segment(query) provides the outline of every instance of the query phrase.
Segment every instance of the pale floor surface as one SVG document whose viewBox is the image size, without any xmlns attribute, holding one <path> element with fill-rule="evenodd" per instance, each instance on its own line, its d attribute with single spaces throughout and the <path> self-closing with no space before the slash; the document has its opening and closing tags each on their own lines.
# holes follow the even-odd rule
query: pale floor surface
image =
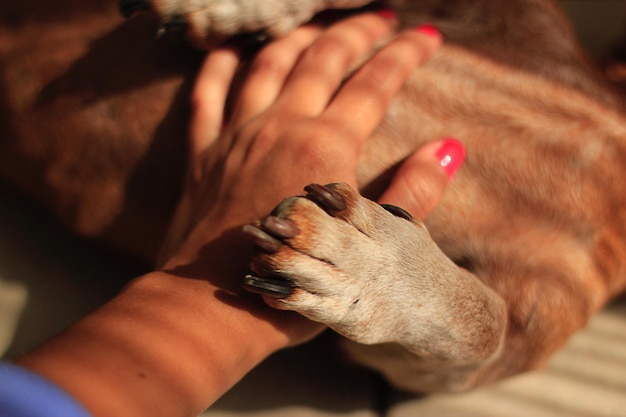
<svg viewBox="0 0 626 417">
<path fill-rule="evenodd" d="M 626 416 L 626 299 L 615 303 L 593 318 L 586 329 L 573 337 L 565 348 L 555 356 L 544 371 L 528 374 L 462 395 L 437 395 L 419 398 L 391 389 L 372 373 L 346 364 L 332 348 L 331 338 L 327 336 L 306 346 L 279 353 L 252 372 L 211 409 L 204 413 L 205 417 L 267 416 L 286 417 L 328 417 L 335 416 L 368 417 L 380 416 L 397 417 L 433 416 L 442 417 L 583 417 Z M 111 297 L 128 280 L 144 269 L 67 234 L 45 215 L 14 197 L 9 190 L 0 187 L 0 351 L 7 358 L 35 345 Z M 611 40 L 618 36 L 624 25 L 624 0 L 568 0 L 563 2 L 572 14 L 584 41 L 599 57 L 605 53 Z"/>
</svg>

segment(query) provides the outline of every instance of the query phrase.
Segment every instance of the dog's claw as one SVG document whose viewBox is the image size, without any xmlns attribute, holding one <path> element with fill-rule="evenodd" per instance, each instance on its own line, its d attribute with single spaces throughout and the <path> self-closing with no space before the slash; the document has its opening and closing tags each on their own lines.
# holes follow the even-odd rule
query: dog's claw
<svg viewBox="0 0 626 417">
<path fill-rule="evenodd" d="M 259 30 L 252 32 L 239 34 L 233 37 L 232 38 L 233 43 L 238 45 L 242 50 L 251 49 L 257 51 L 271 41 L 272 37 L 270 33 L 266 30 Z"/>
<path fill-rule="evenodd" d="M 162 24 L 158 29 L 156 35 L 156 39 L 159 40 L 166 38 L 176 38 L 181 37 L 188 28 L 190 24 L 181 16 L 174 16 L 168 21 Z"/>
<path fill-rule="evenodd" d="M 407 220 L 412 221 L 413 219 L 412 215 L 405 210 L 397 206 L 389 204 L 381 204 L 382 207 L 389 212 L 397 217 L 403 218 Z"/>
<path fill-rule="evenodd" d="M 243 285 L 246 290 L 259 294 L 276 298 L 285 298 L 291 295 L 294 289 L 293 285 L 284 279 L 278 278 L 262 278 L 250 275 L 247 275 L 244 279 Z"/>
<path fill-rule="evenodd" d="M 255 226 L 251 225 L 244 225 L 241 230 L 242 230 L 243 234 L 247 236 L 252 240 L 253 244 L 265 252 L 270 254 L 275 253 L 282 247 L 283 243 L 279 240 L 273 237 L 264 231 Z"/>
<path fill-rule="evenodd" d="M 341 211 L 346 210 L 347 206 L 343 196 L 329 187 L 317 184 L 310 184 L 303 189 L 307 192 L 307 198 L 308 198 L 315 202 L 323 208 L 332 211 Z"/>
<path fill-rule="evenodd" d="M 300 231 L 297 226 L 294 222 L 288 219 L 284 219 L 274 216 L 268 216 L 261 221 L 261 226 L 262 230 L 277 238 L 288 239 L 293 238 L 298 235 Z"/>
<path fill-rule="evenodd" d="M 150 8 L 150 3 L 146 0 L 119 0 L 119 9 L 121 14 L 126 18 L 130 17 L 135 13 L 147 10 Z"/>
</svg>

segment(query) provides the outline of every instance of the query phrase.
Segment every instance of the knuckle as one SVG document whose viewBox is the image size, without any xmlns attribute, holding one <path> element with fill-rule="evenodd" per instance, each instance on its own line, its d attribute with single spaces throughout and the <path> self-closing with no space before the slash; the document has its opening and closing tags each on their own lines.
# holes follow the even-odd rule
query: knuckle
<svg viewBox="0 0 626 417">
<path fill-rule="evenodd" d="M 318 165 L 327 160 L 327 155 L 331 152 L 331 148 L 322 131 L 318 129 L 317 131 L 305 132 L 298 136 L 298 140 L 294 142 L 299 159 L 306 165 Z"/>
<path fill-rule="evenodd" d="M 207 107 L 205 104 L 206 100 L 199 92 L 194 91 L 191 95 L 189 103 L 191 112 L 193 115 L 197 115 L 199 113 L 204 111 Z"/>
<path fill-rule="evenodd" d="M 189 103 L 192 114 L 197 115 L 201 114 L 205 114 L 213 110 L 212 102 L 212 98 L 207 96 L 203 91 L 193 91 L 190 98 L 190 103 Z"/>
<path fill-rule="evenodd" d="M 291 70 L 292 64 L 289 54 L 284 53 L 284 50 L 271 44 L 270 44 L 259 53 L 251 63 L 250 72 L 252 74 L 258 73 L 263 74 L 284 74 Z"/>
<path fill-rule="evenodd" d="M 378 55 L 376 58 L 371 60 L 368 64 L 363 67 L 363 77 L 369 85 L 379 90 L 385 89 L 392 85 L 400 84 L 400 81 L 405 78 L 413 67 L 410 60 L 406 60 L 406 54 L 401 55 L 399 54 L 388 53 Z"/>
<path fill-rule="evenodd" d="M 297 152 L 298 152 L 299 158 L 302 162 L 304 166 L 312 167 L 318 167 L 323 166 L 329 162 L 329 156 L 333 156 L 331 150 L 319 141 L 315 140 L 300 142 Z"/>
<path fill-rule="evenodd" d="M 349 54 L 351 44 L 344 39 L 338 36 L 332 36 L 328 35 L 317 40 L 305 53 L 305 59 L 310 59 L 316 61 L 321 59 L 328 60 L 334 57 L 340 57 Z"/>
<path fill-rule="evenodd" d="M 257 123 L 252 123 L 248 124 L 242 128 L 242 136 L 252 138 L 252 141 L 254 148 L 266 149 L 272 147 L 280 137 L 282 133 L 282 123 L 277 119 L 270 119 L 261 124 Z"/>
<path fill-rule="evenodd" d="M 410 31 L 397 39 L 397 43 L 399 47 L 406 51 L 407 56 L 413 57 L 413 59 L 407 61 L 411 65 L 416 65 L 428 59 L 434 52 L 436 48 L 432 43 L 424 43 L 424 37 L 414 31 Z"/>
<path fill-rule="evenodd" d="M 441 194 L 440 185 L 434 181 L 418 180 L 412 182 L 408 188 L 410 205 L 409 210 L 418 218 L 423 219 L 435 206 Z"/>
<path fill-rule="evenodd" d="M 298 152 L 304 164 L 319 167 L 344 163 L 350 160 L 350 156 L 356 153 L 354 144 L 357 142 L 352 138 L 352 133 L 339 123 L 331 121 L 321 121 L 317 120 L 315 125 L 308 128 L 304 128 L 298 136 L 299 138 L 297 142 Z"/>
</svg>

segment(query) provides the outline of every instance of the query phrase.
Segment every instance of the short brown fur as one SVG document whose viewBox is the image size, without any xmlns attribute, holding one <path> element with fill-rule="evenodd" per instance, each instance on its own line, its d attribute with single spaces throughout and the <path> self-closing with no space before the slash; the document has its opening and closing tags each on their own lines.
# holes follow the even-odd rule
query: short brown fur
<svg viewBox="0 0 626 417">
<path fill-rule="evenodd" d="M 603 305 L 626 288 L 626 123 L 621 98 L 606 84 L 579 47 L 566 20 L 553 2 L 536 0 L 494 1 L 396 1 L 409 23 L 434 22 L 447 36 L 448 44 L 413 77 L 364 154 L 358 175 L 363 193 L 373 198 L 382 190 L 395 166 L 419 143 L 449 135 L 463 139 L 468 151 L 467 160 L 438 209 L 427 219 L 428 230 L 443 252 L 501 298 L 508 308 L 504 347 L 489 361 L 471 369 L 442 370 L 417 365 L 418 372 L 429 371 L 431 387 L 460 390 L 540 366 Z M 155 44 L 151 38 L 155 21 L 143 16 L 127 22 L 119 17 L 114 2 L 62 0 L 56 2 L 5 0 L 0 8 L 0 175 L 53 209 L 79 233 L 95 236 L 134 254 L 153 257 L 180 190 L 185 150 L 183 136 L 188 115 L 187 96 L 202 54 L 189 48 Z M 371 348 L 395 371 L 395 382 L 409 389 L 406 363 L 398 365 L 398 358 L 409 359 L 406 352 L 391 354 L 377 346 Z"/>
</svg>

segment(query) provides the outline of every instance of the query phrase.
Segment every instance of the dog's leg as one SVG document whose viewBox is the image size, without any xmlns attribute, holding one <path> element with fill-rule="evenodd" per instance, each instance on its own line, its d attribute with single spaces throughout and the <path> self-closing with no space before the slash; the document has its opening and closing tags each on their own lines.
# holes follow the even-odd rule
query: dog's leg
<svg viewBox="0 0 626 417">
<path fill-rule="evenodd" d="M 159 16 L 163 24 L 160 33 L 173 32 L 184 32 L 191 42 L 202 48 L 210 48 L 236 35 L 257 33 L 261 36 L 273 37 L 285 34 L 311 19 L 317 13 L 323 10 L 353 8 L 368 4 L 372 0 L 302 0 L 298 1 L 276 0 L 119 0 L 121 12 L 127 16 L 149 9 L 154 10 Z"/>
<path fill-rule="evenodd" d="M 308 196 L 291 198 L 280 204 L 270 216 L 259 223 L 258 227 L 248 226 L 247 231 L 260 248 L 251 265 L 256 276 L 247 277 L 245 285 L 248 289 L 261 293 L 270 305 L 279 309 L 295 310 L 315 321 L 322 322 L 354 342 L 369 346 L 377 355 L 378 369 L 397 365 L 413 371 L 411 376 L 444 369 L 445 379 L 432 380 L 433 372 L 423 382 L 422 390 L 459 390 L 467 387 L 476 371 L 498 356 L 504 341 L 507 317 L 505 304 L 501 297 L 465 270 L 457 266 L 442 253 L 430 237 L 425 227 L 399 208 L 385 208 L 361 196 L 345 184 L 334 184 L 326 187 L 316 186 L 308 187 Z M 393 360 L 385 364 L 385 356 Z"/>
</svg>

